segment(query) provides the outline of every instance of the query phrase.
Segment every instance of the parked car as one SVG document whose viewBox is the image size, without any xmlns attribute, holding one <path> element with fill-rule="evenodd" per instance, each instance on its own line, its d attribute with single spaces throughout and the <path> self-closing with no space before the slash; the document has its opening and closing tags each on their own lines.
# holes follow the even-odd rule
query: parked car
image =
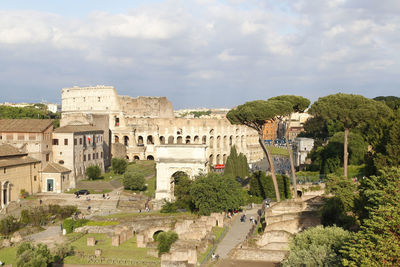
<svg viewBox="0 0 400 267">
<path fill-rule="evenodd" d="M 75 195 L 89 195 L 90 194 L 89 190 L 83 189 L 81 190 L 77 191 L 76 190 Z"/>
</svg>

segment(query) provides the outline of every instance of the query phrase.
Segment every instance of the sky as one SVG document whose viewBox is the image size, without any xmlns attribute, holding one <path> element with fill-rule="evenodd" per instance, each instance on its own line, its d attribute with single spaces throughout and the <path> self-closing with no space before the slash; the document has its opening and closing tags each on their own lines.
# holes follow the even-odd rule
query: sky
<svg viewBox="0 0 400 267">
<path fill-rule="evenodd" d="M 42 100 L 61 103 L 61 89 L 74 86 L 109 85 L 114 86 L 120 95 L 141 96 L 166 96 L 172 103 L 174 108 L 221 107 L 229 108 L 250 101 L 285 94 L 301 95 L 314 101 L 323 96 L 338 93 L 361 94 L 370 98 L 382 95 L 400 96 L 400 0 L 331 0 L 327 1 L 299 0 L 114 0 L 0 0 L 0 102 L 38 102 Z"/>
</svg>

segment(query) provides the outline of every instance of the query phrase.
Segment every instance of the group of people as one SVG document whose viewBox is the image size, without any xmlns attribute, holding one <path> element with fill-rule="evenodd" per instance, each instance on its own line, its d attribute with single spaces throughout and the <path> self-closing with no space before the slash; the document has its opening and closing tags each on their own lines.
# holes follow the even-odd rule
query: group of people
<svg viewBox="0 0 400 267">
<path fill-rule="evenodd" d="M 109 194 L 105 195 L 103 192 L 102 197 L 104 199 L 110 199 L 110 198 Z"/>
</svg>

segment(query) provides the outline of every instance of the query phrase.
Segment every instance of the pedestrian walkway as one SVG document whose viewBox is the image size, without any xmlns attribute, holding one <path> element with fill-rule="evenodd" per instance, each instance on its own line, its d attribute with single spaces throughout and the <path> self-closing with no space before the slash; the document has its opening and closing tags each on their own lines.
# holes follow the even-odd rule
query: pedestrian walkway
<svg viewBox="0 0 400 267">
<path fill-rule="evenodd" d="M 45 230 L 41 232 L 30 235 L 26 237 L 26 240 L 28 240 L 36 244 L 40 243 L 48 245 L 49 247 L 53 247 L 57 244 L 59 244 L 63 242 L 62 233 L 60 225 L 56 226 L 51 226 L 49 227 Z"/>
<path fill-rule="evenodd" d="M 228 253 L 240 243 L 244 241 L 251 228 L 253 224 L 248 220 L 252 217 L 257 219 L 257 213 L 258 207 L 244 212 L 246 215 L 246 221 L 241 223 L 240 218 L 244 213 L 241 213 L 234 216 L 232 225 L 222 241 L 218 245 L 215 254 L 220 256 L 221 260 L 227 257 Z"/>
</svg>

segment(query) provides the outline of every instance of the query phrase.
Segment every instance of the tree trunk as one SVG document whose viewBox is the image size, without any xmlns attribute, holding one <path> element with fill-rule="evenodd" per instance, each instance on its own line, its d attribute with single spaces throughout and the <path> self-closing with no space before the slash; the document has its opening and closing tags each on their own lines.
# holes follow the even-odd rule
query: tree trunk
<svg viewBox="0 0 400 267">
<path fill-rule="evenodd" d="M 277 202 L 280 202 L 280 195 L 278 186 L 275 174 L 273 160 L 272 162 L 272 157 L 269 150 L 266 146 L 264 142 L 263 133 L 261 132 L 259 132 L 259 142 L 266 156 L 270 166 L 271 174 L 274 186 Z"/>
<path fill-rule="evenodd" d="M 289 159 L 291 168 L 291 173 L 293 185 L 294 193 L 294 199 L 298 198 L 297 197 L 297 182 L 294 164 L 293 155 L 292 149 L 291 149 L 288 140 L 289 142 L 289 131 L 291 122 L 291 118 L 292 114 L 290 114 L 289 117 L 289 122 L 287 126 L 285 135 L 286 139 L 286 144 L 289 155 Z"/>
<path fill-rule="evenodd" d="M 344 177 L 347 178 L 348 176 L 348 139 L 349 129 L 347 128 L 345 128 L 344 135 Z"/>
</svg>

